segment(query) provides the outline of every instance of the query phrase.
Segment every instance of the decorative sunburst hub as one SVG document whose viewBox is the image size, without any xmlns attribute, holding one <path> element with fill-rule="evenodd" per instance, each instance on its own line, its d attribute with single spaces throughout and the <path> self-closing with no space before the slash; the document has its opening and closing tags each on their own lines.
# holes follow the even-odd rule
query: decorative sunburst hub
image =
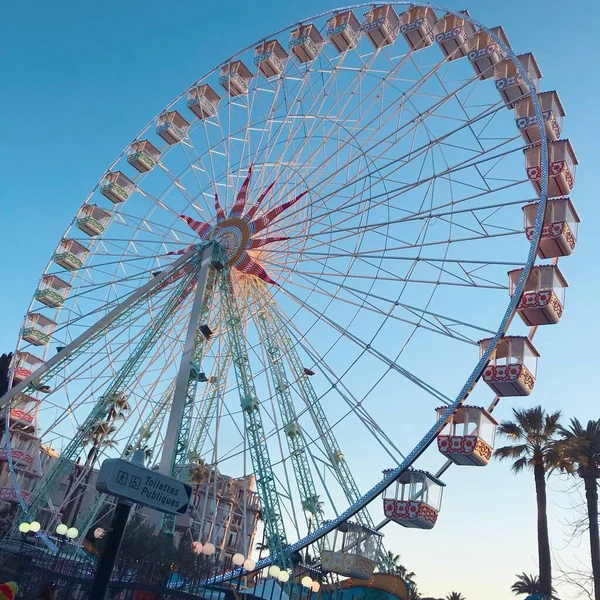
<svg viewBox="0 0 600 600">
<path fill-rule="evenodd" d="M 286 237 L 259 237 L 258 234 L 265 229 L 281 214 L 301 199 L 309 191 L 304 191 L 294 198 L 261 214 L 260 208 L 264 199 L 274 187 L 275 182 L 271 183 L 258 197 L 254 203 L 246 211 L 246 199 L 252 175 L 252 166 L 250 166 L 246 177 L 227 216 L 219 201 L 218 194 L 215 193 L 215 205 L 216 221 L 214 225 L 207 222 L 197 221 L 186 215 L 179 215 L 199 236 L 204 241 L 216 240 L 224 249 L 226 256 L 226 263 L 243 274 L 257 277 L 268 283 L 278 285 L 270 277 L 265 270 L 248 252 L 274 242 L 290 239 Z"/>
<path fill-rule="evenodd" d="M 224 248 L 225 254 L 225 259 L 227 264 L 235 266 L 240 259 L 247 246 L 249 240 L 251 236 L 250 228 L 247 222 L 240 218 L 228 218 L 216 225 L 212 232 L 210 239 L 218 242 Z"/>
</svg>

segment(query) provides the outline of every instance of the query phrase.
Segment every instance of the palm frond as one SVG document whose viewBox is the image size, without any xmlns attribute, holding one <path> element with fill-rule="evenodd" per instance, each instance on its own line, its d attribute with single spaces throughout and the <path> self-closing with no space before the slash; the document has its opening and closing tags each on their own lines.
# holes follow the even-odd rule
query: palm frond
<svg viewBox="0 0 600 600">
<path fill-rule="evenodd" d="M 521 444 L 519 445 L 511 446 L 507 446 L 501 447 L 495 450 L 494 456 L 500 460 L 511 458 L 519 458 L 528 452 L 528 444 Z"/>
<path fill-rule="evenodd" d="M 527 467 L 531 465 L 531 463 L 527 457 L 522 457 L 514 462 L 511 467 L 512 472 L 516 474 L 517 474 L 524 470 Z"/>
</svg>

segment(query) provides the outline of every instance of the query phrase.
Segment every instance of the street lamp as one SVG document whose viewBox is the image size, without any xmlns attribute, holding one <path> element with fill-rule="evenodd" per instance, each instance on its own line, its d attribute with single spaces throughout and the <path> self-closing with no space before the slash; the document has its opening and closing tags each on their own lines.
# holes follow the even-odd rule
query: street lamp
<svg viewBox="0 0 600 600">
<path fill-rule="evenodd" d="M 280 574 L 281 570 L 277 565 L 272 565 L 269 569 L 269 574 L 271 577 L 278 578 L 279 574 Z"/>
<path fill-rule="evenodd" d="M 311 577 L 307 576 L 304 576 L 301 581 L 301 585 L 306 588 L 311 588 L 313 581 Z"/>
<path fill-rule="evenodd" d="M 68 540 L 72 541 L 78 536 L 79 532 L 75 527 L 68 527 L 65 523 L 61 523 L 56 527 L 55 532 L 59 539 L 59 550 L 56 556 L 55 567 L 59 558 L 62 553 L 65 542 Z"/>
<path fill-rule="evenodd" d="M 34 521 L 29 524 L 29 531 L 33 533 L 35 533 L 39 532 L 41 528 L 41 524 L 39 522 L 35 521 Z"/>
<path fill-rule="evenodd" d="M 99 540 L 104 538 L 106 534 L 106 532 L 104 528 L 99 527 L 94 530 L 94 538 Z"/>
<path fill-rule="evenodd" d="M 30 524 L 26 522 L 22 522 L 19 526 L 19 532 L 24 535 L 25 535 L 30 532 Z"/>
<path fill-rule="evenodd" d="M 278 576 L 278 580 L 282 583 L 285 583 L 289 581 L 290 577 L 290 575 L 288 571 L 281 571 Z"/>
<path fill-rule="evenodd" d="M 233 555 L 232 560 L 233 565 L 234 565 L 238 567 L 242 566 L 244 563 L 245 559 L 244 555 L 240 553 L 237 553 Z"/>
<path fill-rule="evenodd" d="M 215 545 L 210 542 L 205 543 L 202 548 L 202 553 L 207 556 L 210 556 L 214 554 L 216 550 Z"/>
</svg>

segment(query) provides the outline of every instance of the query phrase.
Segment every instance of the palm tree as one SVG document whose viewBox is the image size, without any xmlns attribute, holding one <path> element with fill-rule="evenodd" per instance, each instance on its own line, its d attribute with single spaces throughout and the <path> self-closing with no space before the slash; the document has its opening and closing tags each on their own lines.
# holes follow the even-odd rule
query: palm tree
<svg viewBox="0 0 600 600">
<path fill-rule="evenodd" d="M 494 454 L 498 459 L 513 459 L 512 470 L 515 474 L 522 472 L 525 468 L 532 468 L 534 475 L 537 505 L 537 522 L 539 577 L 540 592 L 551 596 L 552 586 L 551 559 L 547 515 L 546 482 L 546 473 L 555 468 L 560 468 L 563 463 L 558 455 L 555 436 L 559 431 L 560 410 L 548 415 L 541 406 L 528 409 L 513 409 L 514 421 L 505 421 L 499 425 L 498 432 L 513 441 L 513 445 L 498 448 Z"/>
<path fill-rule="evenodd" d="M 82 504 L 86 489 L 89 484 L 93 470 L 94 465 L 100 453 L 100 449 L 116 447 L 116 444 L 112 438 L 117 429 L 114 425 L 114 422 L 119 419 L 125 418 L 130 409 L 127 396 L 122 393 L 114 395 L 108 407 L 106 415 L 103 420 L 98 421 L 87 433 L 84 439 L 84 445 L 91 444 L 91 448 L 82 469 L 85 474 L 84 479 L 81 486 L 76 486 L 72 494 L 76 495 L 79 491 L 79 497 L 77 505 L 72 514 L 72 501 L 68 504 L 63 518 L 65 522 L 69 522 L 74 526 Z"/>
<path fill-rule="evenodd" d="M 527 596 L 539 593 L 540 589 L 539 576 L 535 575 L 529 575 L 525 573 L 517 574 L 517 579 L 511 587 L 511 591 L 516 595 L 527 595 Z"/>
<path fill-rule="evenodd" d="M 466 600 L 465 595 L 464 597 L 461 593 L 454 591 L 453 591 L 446 596 L 445 600 Z"/>
<path fill-rule="evenodd" d="M 320 500 L 320 495 L 315 495 L 310 497 L 305 501 L 303 503 L 303 510 L 307 513 L 308 529 L 308 533 L 310 533 L 312 529 L 316 517 L 321 517 L 324 513 L 324 502 Z"/>
<path fill-rule="evenodd" d="M 194 505 L 197 505 L 201 484 L 208 482 L 210 483 L 212 471 L 203 459 L 198 458 L 196 463 L 194 463 L 191 467 L 189 475 L 189 483 L 196 485 L 194 493 Z"/>
<path fill-rule="evenodd" d="M 589 420 L 587 426 L 583 427 L 578 419 L 573 418 L 567 428 L 561 426 L 559 430 L 562 437 L 560 444 L 560 450 L 563 457 L 568 463 L 564 466 L 564 471 L 576 473 L 583 481 L 586 494 L 587 510 L 588 514 L 590 551 L 594 584 L 595 600 L 600 600 L 600 535 L 598 521 L 598 485 L 597 481 L 600 477 L 600 420 Z"/>
<path fill-rule="evenodd" d="M 93 468 L 101 449 L 116 447 L 116 443 L 112 437 L 116 432 L 117 428 L 109 422 L 100 422 L 91 428 L 84 440 L 84 445 L 92 444 L 87 456 L 86 460 L 81 470 L 84 474 L 82 483 L 74 488 L 73 501 L 79 492 L 76 509 L 70 515 L 72 504 L 68 506 L 64 519 L 67 522 L 71 521 L 71 526 L 74 526 L 82 505 L 84 496 L 93 472 Z"/>
<path fill-rule="evenodd" d="M 406 567 L 401 562 L 401 556 L 389 550 L 386 553 L 385 558 L 387 573 L 399 576 L 408 584 L 410 590 L 415 589 L 416 591 L 416 584 L 413 579 L 417 576 L 414 572 L 408 571 Z M 410 596 L 413 598 L 418 597 L 413 594 Z"/>
</svg>

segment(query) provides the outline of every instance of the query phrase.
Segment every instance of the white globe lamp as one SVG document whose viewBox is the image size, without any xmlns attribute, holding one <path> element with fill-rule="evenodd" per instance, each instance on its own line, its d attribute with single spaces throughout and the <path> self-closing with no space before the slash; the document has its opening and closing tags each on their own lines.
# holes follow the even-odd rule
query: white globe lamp
<svg viewBox="0 0 600 600">
<path fill-rule="evenodd" d="M 97 539 L 103 539 L 105 536 L 106 532 L 104 528 L 99 527 L 94 530 L 94 538 Z"/>
<path fill-rule="evenodd" d="M 19 525 L 19 532 L 23 534 L 25 534 L 29 532 L 30 530 L 30 524 L 26 522 L 24 522 Z"/>
<path fill-rule="evenodd" d="M 279 575 L 281 571 L 279 567 L 276 565 L 272 565 L 269 569 L 269 575 L 272 577 L 277 578 Z"/>
<path fill-rule="evenodd" d="M 310 588 L 313 582 L 313 580 L 308 576 L 304 576 L 301 581 L 301 585 L 306 588 Z"/>
<path fill-rule="evenodd" d="M 214 554 L 216 550 L 215 545 L 210 542 L 204 544 L 202 549 L 202 553 L 207 556 L 213 555 Z"/>
<path fill-rule="evenodd" d="M 288 571 L 281 571 L 279 574 L 278 579 L 281 583 L 285 583 L 289 581 L 290 577 L 290 575 Z"/>
<path fill-rule="evenodd" d="M 315 593 L 318 593 L 321 587 L 319 582 L 314 580 L 311 586 L 311 591 Z"/>
<path fill-rule="evenodd" d="M 78 536 L 79 532 L 77 528 L 73 527 L 67 529 L 66 533 L 66 537 L 69 539 L 73 540 L 74 539 Z"/>
<path fill-rule="evenodd" d="M 243 565 L 245 570 L 250 572 L 254 570 L 256 566 L 256 562 L 253 559 L 249 558 L 244 561 Z"/>
<path fill-rule="evenodd" d="M 39 522 L 35 521 L 34 521 L 29 524 L 29 531 L 33 533 L 36 533 L 40 531 L 41 526 Z"/>
<path fill-rule="evenodd" d="M 194 541 L 192 544 L 192 550 L 195 554 L 199 554 L 201 553 L 203 549 L 203 545 L 198 541 Z"/>
<path fill-rule="evenodd" d="M 67 534 L 68 528 L 69 530 L 68 525 L 60 523 L 56 528 L 56 533 L 61 536 L 65 536 Z"/>
<path fill-rule="evenodd" d="M 244 555 L 240 553 L 237 553 L 233 555 L 232 560 L 233 565 L 238 566 L 238 567 L 243 565 L 245 560 L 245 559 Z"/>
</svg>

